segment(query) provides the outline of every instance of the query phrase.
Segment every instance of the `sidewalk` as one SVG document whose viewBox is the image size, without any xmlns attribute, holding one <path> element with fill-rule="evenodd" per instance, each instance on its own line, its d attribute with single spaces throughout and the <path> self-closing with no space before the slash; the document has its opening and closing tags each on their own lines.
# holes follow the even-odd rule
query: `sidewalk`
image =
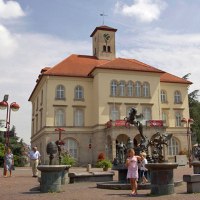
<svg viewBox="0 0 200 200">
<path fill-rule="evenodd" d="M 114 200 L 112 199 L 120 200 L 134 198 L 134 199 L 138 198 L 140 200 L 151 200 L 155 199 L 170 200 L 174 199 L 175 200 L 181 199 L 182 200 L 195 200 L 200 199 L 200 193 L 194 194 L 186 194 L 186 185 L 184 182 L 182 186 L 175 187 L 175 194 L 155 197 L 149 196 L 150 190 L 139 190 L 137 197 L 129 197 L 130 191 L 126 190 L 112 190 L 100 189 L 96 188 L 96 183 L 82 183 L 68 184 L 64 186 L 64 191 L 60 193 L 40 193 L 38 189 L 39 183 L 36 178 L 32 178 L 31 168 L 27 167 L 28 168 L 17 168 L 13 173 L 13 177 L 5 178 L 2 175 L 4 170 L 0 169 L 1 176 L 0 177 L 0 198 L 3 200 L 39 200 L 37 199 L 44 200 L 77 200 Z M 187 166 L 182 166 L 174 170 L 174 180 L 182 180 L 183 174 L 192 174 L 192 169 Z M 86 171 L 86 168 L 70 168 L 70 172 L 81 172 Z M 97 168 L 92 168 L 92 171 L 97 171 L 102 170 Z M 117 181 L 117 172 L 114 178 Z"/>
</svg>

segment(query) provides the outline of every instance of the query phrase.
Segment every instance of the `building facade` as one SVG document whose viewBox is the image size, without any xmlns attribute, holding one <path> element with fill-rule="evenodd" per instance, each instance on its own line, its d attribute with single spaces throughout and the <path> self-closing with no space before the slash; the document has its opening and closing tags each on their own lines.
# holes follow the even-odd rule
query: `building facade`
<svg viewBox="0 0 200 200">
<path fill-rule="evenodd" d="M 65 142 L 65 147 L 76 160 L 79 165 L 84 165 L 88 163 L 95 163 L 100 153 L 105 153 L 106 157 L 112 160 L 116 157 L 116 143 L 121 142 L 127 143 L 129 136 L 136 146 L 139 141 L 140 137 L 138 130 L 134 127 L 126 128 L 123 123 L 125 118 L 128 114 L 131 107 L 135 107 L 139 113 L 143 114 L 144 135 L 149 139 L 153 137 L 157 131 L 170 133 L 174 134 L 165 151 L 166 158 L 170 156 L 178 155 L 181 151 L 187 150 L 187 136 L 186 129 L 181 122 L 182 117 L 189 118 L 188 97 L 188 86 L 192 83 L 188 81 L 136 60 L 124 58 L 116 58 L 115 41 L 115 36 L 117 29 L 106 26 L 101 26 L 95 28 L 91 35 L 92 39 L 93 56 L 73 54 L 53 67 L 46 67 L 41 70 L 29 100 L 32 104 L 32 124 L 31 145 L 37 145 L 42 155 L 42 159 L 44 163 L 48 163 L 48 157 L 46 153 L 46 146 L 48 142 L 58 140 L 58 133 L 55 129 L 61 127 L 65 130 L 62 133 L 62 138 Z M 156 122 L 163 122 L 163 126 L 157 126 Z M 107 125 L 111 119 L 113 123 Z"/>
</svg>

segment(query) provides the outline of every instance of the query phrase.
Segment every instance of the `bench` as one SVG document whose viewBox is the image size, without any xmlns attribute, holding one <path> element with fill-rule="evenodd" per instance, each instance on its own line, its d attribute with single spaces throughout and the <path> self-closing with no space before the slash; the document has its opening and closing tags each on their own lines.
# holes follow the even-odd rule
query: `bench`
<svg viewBox="0 0 200 200">
<path fill-rule="evenodd" d="M 73 172 L 75 173 L 70 173 L 68 174 L 69 178 L 69 183 L 86 182 L 100 182 L 109 181 L 113 181 L 114 172 L 112 171 L 108 172 L 87 172 L 77 173 Z"/>
<path fill-rule="evenodd" d="M 183 181 L 187 183 L 187 193 L 200 193 L 200 174 L 192 174 L 190 175 L 183 175 Z"/>
</svg>

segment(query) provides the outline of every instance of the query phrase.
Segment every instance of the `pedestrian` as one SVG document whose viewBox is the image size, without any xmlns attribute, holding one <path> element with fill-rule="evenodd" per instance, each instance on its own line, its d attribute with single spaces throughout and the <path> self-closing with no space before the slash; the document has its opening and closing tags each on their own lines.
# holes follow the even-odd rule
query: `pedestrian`
<svg viewBox="0 0 200 200">
<path fill-rule="evenodd" d="M 32 177 L 37 177 L 38 175 L 38 170 L 37 168 L 39 164 L 41 155 L 40 156 L 40 152 L 38 151 L 36 146 L 31 149 L 33 150 L 29 152 L 28 156 L 29 156 L 32 169 L 32 175 L 33 173 Z"/>
<path fill-rule="evenodd" d="M 8 177 L 8 170 L 10 174 L 10 178 L 12 175 L 12 171 L 14 164 L 14 157 L 12 153 L 10 148 L 7 148 L 4 158 L 4 176 L 5 178 Z"/>
<path fill-rule="evenodd" d="M 130 183 L 132 192 L 131 193 L 130 195 L 132 196 L 137 195 L 137 189 L 138 173 L 138 161 L 142 160 L 141 159 L 141 157 L 135 155 L 135 151 L 133 149 L 129 149 L 128 152 L 128 158 L 126 160 L 126 167 L 128 168 L 127 175 L 127 179 L 130 179 Z"/>
<path fill-rule="evenodd" d="M 144 184 L 148 183 L 147 174 L 148 170 L 145 166 L 148 162 L 146 158 L 146 154 L 147 153 L 143 152 L 140 154 L 141 158 L 141 168 L 140 166 L 142 180 L 142 184 Z"/>
</svg>

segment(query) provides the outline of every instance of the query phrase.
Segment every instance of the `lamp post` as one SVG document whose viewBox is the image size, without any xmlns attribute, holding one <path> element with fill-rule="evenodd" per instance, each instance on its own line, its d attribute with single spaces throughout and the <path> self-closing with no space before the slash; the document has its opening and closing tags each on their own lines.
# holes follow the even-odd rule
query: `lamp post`
<svg viewBox="0 0 200 200">
<path fill-rule="evenodd" d="M 65 129 L 61 128 L 57 128 L 54 130 L 59 132 L 59 140 L 56 141 L 56 144 L 58 148 L 59 158 L 59 166 L 61 163 L 61 145 L 64 145 L 64 141 L 61 140 L 61 135 L 62 131 L 65 131 Z"/>
<path fill-rule="evenodd" d="M 4 97 L 3 101 L 0 102 L 0 109 L 3 110 L 7 109 L 6 116 L 6 137 L 5 146 L 8 147 L 9 147 L 9 138 L 10 124 L 11 114 L 11 110 L 14 111 L 18 111 L 20 107 L 16 102 L 13 102 L 9 105 L 8 101 L 7 103 L 8 99 L 8 95 L 4 95 Z"/>
<path fill-rule="evenodd" d="M 190 125 L 195 121 L 193 119 L 189 118 L 190 119 L 183 118 L 181 121 L 182 123 L 186 125 L 187 133 L 187 138 L 188 150 L 188 154 L 189 164 L 191 160 L 191 136 Z"/>
</svg>

